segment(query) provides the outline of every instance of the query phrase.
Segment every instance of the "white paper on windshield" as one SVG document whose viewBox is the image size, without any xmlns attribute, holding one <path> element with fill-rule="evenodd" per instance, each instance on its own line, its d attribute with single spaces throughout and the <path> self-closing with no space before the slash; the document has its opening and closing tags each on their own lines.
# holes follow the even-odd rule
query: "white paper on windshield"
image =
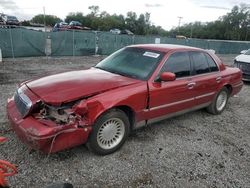
<svg viewBox="0 0 250 188">
<path fill-rule="evenodd" d="M 144 56 L 155 58 L 157 58 L 161 55 L 153 52 L 150 52 L 146 51 L 143 55 Z"/>
</svg>

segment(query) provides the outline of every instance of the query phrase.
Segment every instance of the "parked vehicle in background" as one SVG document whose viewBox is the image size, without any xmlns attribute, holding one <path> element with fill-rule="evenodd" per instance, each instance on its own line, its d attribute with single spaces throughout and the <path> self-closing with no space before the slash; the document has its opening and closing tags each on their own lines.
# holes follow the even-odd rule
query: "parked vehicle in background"
<svg viewBox="0 0 250 188">
<path fill-rule="evenodd" d="M 116 28 L 114 28 L 109 31 L 113 34 L 120 34 L 121 32 L 121 30 Z"/>
<path fill-rule="evenodd" d="M 187 39 L 187 37 L 182 35 L 176 35 L 176 39 Z"/>
<path fill-rule="evenodd" d="M 178 45 L 150 44 L 128 46 L 114 53 L 93 67 L 87 70 L 79 70 L 57 74 L 23 82 L 12 97 L 8 99 L 7 108 L 7 113 L 13 129 L 21 140 L 32 148 L 41 150 L 47 153 L 55 152 L 86 143 L 90 150 L 101 155 L 109 154 L 119 149 L 124 143 L 131 131 L 151 123 L 205 107 L 209 113 L 216 114 L 222 113 L 227 104 L 229 97 L 238 93 L 243 86 L 241 70 L 234 67 L 226 67 L 216 55 L 208 51 L 202 49 Z"/>
<path fill-rule="evenodd" d="M 134 35 L 134 33 L 127 29 L 122 30 L 115 28 L 113 29 L 112 29 L 109 31 L 113 34 L 123 34 L 130 35 Z"/>
<path fill-rule="evenodd" d="M 121 31 L 120 34 L 133 35 L 134 35 L 134 33 L 127 29 L 125 29 Z"/>
<path fill-rule="evenodd" d="M 236 56 L 234 60 L 234 66 L 239 68 L 239 70 L 240 68 L 243 74 L 242 79 L 245 81 L 250 81 L 250 49 L 246 50 L 241 51 L 241 55 Z"/>
<path fill-rule="evenodd" d="M 58 22 L 60 23 L 56 23 L 53 28 L 52 31 L 55 31 L 53 32 L 58 31 L 62 31 L 67 30 L 69 25 L 68 24 L 67 22 Z"/>
<path fill-rule="evenodd" d="M 20 24 L 20 23 L 16 17 L 14 16 L 4 15 L 3 18 L 4 25 L 12 25 L 19 26 Z"/>
<path fill-rule="evenodd" d="M 68 29 L 72 29 L 81 30 L 83 29 L 82 24 L 78 21 L 71 21 L 68 26 Z"/>
</svg>

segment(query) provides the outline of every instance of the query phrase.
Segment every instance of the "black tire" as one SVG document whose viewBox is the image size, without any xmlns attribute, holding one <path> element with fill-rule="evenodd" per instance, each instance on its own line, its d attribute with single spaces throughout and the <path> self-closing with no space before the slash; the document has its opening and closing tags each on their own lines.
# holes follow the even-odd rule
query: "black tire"
<svg viewBox="0 0 250 188">
<path fill-rule="evenodd" d="M 130 130 L 130 125 L 129 120 L 127 116 L 122 110 L 117 109 L 113 109 L 108 111 L 99 117 L 96 121 L 93 126 L 93 129 L 90 135 L 87 144 L 87 148 L 88 146 L 89 150 L 97 154 L 101 155 L 105 155 L 110 154 L 114 152 L 119 149 L 123 145 L 127 138 L 129 134 Z M 111 135 L 107 135 L 108 132 L 111 132 Z M 107 127 L 106 129 L 105 131 L 105 127 Z M 109 146 L 112 145 L 113 143 L 113 146 Z"/>
<path fill-rule="evenodd" d="M 217 94 L 215 98 L 213 100 L 211 104 L 206 108 L 209 113 L 216 115 L 221 114 L 224 110 L 227 104 L 229 97 L 229 90 L 225 87 L 223 87 Z M 225 101 L 223 102 L 222 106 L 218 107 L 217 102 L 218 104 L 218 99 L 219 101 L 221 96 L 222 97 L 223 96 Z"/>
</svg>

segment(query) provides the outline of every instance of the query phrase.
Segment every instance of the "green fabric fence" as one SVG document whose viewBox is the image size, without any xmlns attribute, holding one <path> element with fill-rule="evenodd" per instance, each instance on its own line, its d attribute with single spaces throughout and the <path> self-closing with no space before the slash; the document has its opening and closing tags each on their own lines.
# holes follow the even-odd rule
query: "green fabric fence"
<svg viewBox="0 0 250 188">
<path fill-rule="evenodd" d="M 91 55 L 95 54 L 96 39 L 95 35 L 96 36 L 94 32 L 84 31 L 85 32 L 75 30 L 71 30 L 71 31 L 67 30 L 67 31 L 54 32 L 50 33 L 51 43 L 51 55 L 54 56 L 76 56 L 87 55 Z"/>
<path fill-rule="evenodd" d="M 44 32 L 31 30 L 19 27 L 21 28 L 0 28 L 0 48 L 1 48 L 3 57 L 10 57 L 45 56 L 46 54 L 50 56 L 75 56 L 99 54 L 100 55 L 108 55 L 123 47 L 134 44 L 139 44 L 154 43 L 157 41 L 163 44 L 174 44 L 191 46 L 206 49 L 214 49 L 219 54 L 239 54 L 241 50 L 250 49 L 250 41 L 226 41 L 216 40 L 194 39 L 179 39 L 155 36 L 120 35 L 111 34 L 110 32 L 88 31 L 71 30 L 55 32 Z"/>
<path fill-rule="evenodd" d="M 0 49 L 1 47 L 3 57 L 17 57 L 38 56 L 44 56 L 45 54 L 45 42 L 46 37 L 44 32 L 38 31 L 29 30 L 22 28 L 1 28 L 0 31 Z"/>
</svg>

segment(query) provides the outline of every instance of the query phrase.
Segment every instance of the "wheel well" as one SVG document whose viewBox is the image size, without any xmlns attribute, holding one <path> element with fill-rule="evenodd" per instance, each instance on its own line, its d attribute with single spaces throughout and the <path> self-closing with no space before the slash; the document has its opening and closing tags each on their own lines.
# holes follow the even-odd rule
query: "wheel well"
<svg viewBox="0 0 250 188">
<path fill-rule="evenodd" d="M 125 111 L 125 113 L 129 119 L 130 125 L 130 127 L 132 130 L 135 122 L 135 114 L 133 110 L 133 109 L 128 106 L 116 106 L 115 108 L 122 110 L 124 113 Z"/>
<path fill-rule="evenodd" d="M 230 96 L 231 94 L 233 89 L 231 85 L 229 84 L 228 84 L 224 86 L 228 89 Z"/>
</svg>

